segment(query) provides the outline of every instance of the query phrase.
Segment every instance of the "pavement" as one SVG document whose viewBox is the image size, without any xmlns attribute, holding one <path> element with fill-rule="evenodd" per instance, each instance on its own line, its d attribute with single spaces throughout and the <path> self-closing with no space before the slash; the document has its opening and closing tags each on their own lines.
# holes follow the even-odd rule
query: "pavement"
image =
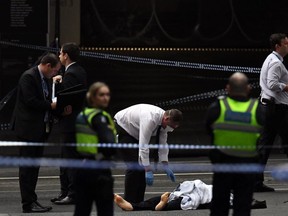
<svg viewBox="0 0 288 216">
<path fill-rule="evenodd" d="M 30 215 L 22 213 L 18 179 L 18 167 L 0 167 L 0 216 L 25 216 Z M 42 216 L 69 216 L 73 215 L 74 205 L 60 206 L 50 203 L 50 199 L 57 195 L 60 187 L 58 173 L 59 175 L 59 169 L 54 167 L 41 167 L 36 191 L 38 195 L 39 202 L 44 205 L 51 205 L 53 208 L 51 212 L 38 214 L 34 213 L 33 216 L 41 215 Z M 267 204 L 267 209 L 252 209 L 252 216 L 286 216 L 288 207 L 288 182 L 280 182 L 273 179 L 269 172 L 265 172 L 265 184 L 275 188 L 277 192 L 263 193 L 255 193 L 254 198 L 258 200 L 266 200 Z M 146 198 L 162 194 L 164 192 L 173 190 L 177 184 L 183 181 L 188 180 L 200 179 L 209 185 L 212 180 L 212 172 L 182 172 L 180 173 L 176 173 L 176 182 L 173 183 L 168 180 L 165 174 L 159 173 L 155 175 L 154 184 L 152 187 L 147 187 L 145 197 Z M 115 206 L 115 216 L 130 216 L 163 215 L 167 216 L 182 215 L 191 215 L 200 216 L 209 215 L 209 210 L 170 211 L 162 212 L 149 211 L 131 212 L 122 211 L 118 206 Z M 170 162 L 179 162 L 194 165 L 201 165 L 210 163 L 207 157 L 196 157 L 194 156 L 190 158 L 183 158 L 171 159 Z M 114 192 L 121 194 L 123 194 L 124 178 L 124 170 L 114 170 L 113 173 L 115 181 L 114 186 Z M 288 162 L 287 158 L 284 155 L 279 154 L 275 155 L 272 155 L 268 162 L 268 165 L 280 165 Z M 98 215 L 94 206 L 92 216 Z M 231 210 L 229 215 L 232 215 Z"/>
</svg>

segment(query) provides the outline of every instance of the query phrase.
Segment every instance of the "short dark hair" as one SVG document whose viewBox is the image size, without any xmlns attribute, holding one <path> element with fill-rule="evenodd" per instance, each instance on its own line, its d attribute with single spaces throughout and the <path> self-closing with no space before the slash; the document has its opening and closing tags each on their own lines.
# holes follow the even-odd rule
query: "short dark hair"
<svg viewBox="0 0 288 216">
<path fill-rule="evenodd" d="M 77 43 L 66 43 L 62 45 L 62 51 L 63 53 L 67 53 L 71 61 L 75 62 L 79 60 L 80 53 L 80 49 L 78 45 L 75 44 Z"/>
<path fill-rule="evenodd" d="M 170 117 L 170 120 L 174 123 L 180 124 L 181 123 L 183 119 L 183 115 L 181 111 L 177 109 L 169 109 L 171 110 L 166 110 L 165 113 L 165 115 Z"/>
<path fill-rule="evenodd" d="M 278 43 L 278 45 L 282 45 L 281 44 L 282 39 L 284 39 L 288 36 L 286 34 L 282 33 L 275 33 L 271 35 L 270 38 L 270 46 L 273 51 L 275 50 L 275 47 Z"/>
<path fill-rule="evenodd" d="M 53 53 L 48 53 L 46 54 L 41 58 L 40 63 L 42 64 L 46 64 L 50 63 L 52 68 L 56 67 L 57 65 L 60 61 L 58 56 Z"/>
</svg>

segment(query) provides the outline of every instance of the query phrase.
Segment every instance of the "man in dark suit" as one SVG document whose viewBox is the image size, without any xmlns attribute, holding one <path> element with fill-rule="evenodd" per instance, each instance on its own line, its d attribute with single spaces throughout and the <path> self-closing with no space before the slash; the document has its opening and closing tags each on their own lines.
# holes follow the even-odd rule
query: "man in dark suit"
<svg viewBox="0 0 288 216">
<path fill-rule="evenodd" d="M 17 136 L 19 141 L 32 142 L 45 142 L 49 134 L 51 128 L 50 119 L 50 111 L 56 109 L 56 103 L 52 103 L 51 98 L 51 84 L 50 86 L 47 80 L 57 73 L 61 66 L 59 59 L 55 54 L 49 53 L 42 57 L 39 65 L 32 68 L 24 72 L 21 77 L 17 89 L 17 98 L 14 113 L 13 127 Z M 50 211 L 53 207 L 44 207 L 37 201 L 37 197 L 35 190 L 38 178 L 39 168 L 38 166 L 34 167 L 19 167 L 19 179 L 22 202 L 22 208 L 24 213 L 39 212 L 45 212 Z M 42 157 L 44 148 L 43 146 L 24 146 L 20 148 L 20 157 L 37 158 Z"/>
<path fill-rule="evenodd" d="M 78 46 L 74 43 L 64 43 L 61 48 L 59 57 L 62 65 L 65 66 L 65 72 L 63 77 L 60 75 L 54 77 L 53 80 L 56 85 L 56 93 L 62 90 L 78 85 L 82 85 L 83 90 L 87 85 L 87 76 L 85 71 L 77 62 L 79 58 L 80 54 L 80 50 Z M 75 201 L 75 190 L 74 183 L 75 169 L 60 167 L 60 178 L 61 190 L 59 195 L 55 198 L 51 199 L 51 202 L 61 205 L 73 204 Z M 81 110 L 81 108 L 72 107 L 72 113 L 69 115 L 60 118 L 59 125 L 61 133 L 61 143 L 76 143 L 75 134 L 75 124 L 76 118 L 78 114 Z M 75 148 L 71 147 L 63 146 L 61 150 L 61 158 L 73 159 L 80 158 Z M 83 104 L 84 102 L 84 94 L 83 96 Z"/>
</svg>

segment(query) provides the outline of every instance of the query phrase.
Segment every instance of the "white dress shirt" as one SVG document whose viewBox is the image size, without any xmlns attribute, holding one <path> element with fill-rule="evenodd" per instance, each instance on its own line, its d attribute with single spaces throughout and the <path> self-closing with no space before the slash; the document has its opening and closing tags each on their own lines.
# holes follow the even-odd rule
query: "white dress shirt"
<svg viewBox="0 0 288 216">
<path fill-rule="evenodd" d="M 260 75 L 261 97 L 262 98 L 271 99 L 272 97 L 275 99 L 275 103 L 278 104 L 284 104 L 288 105 L 288 92 L 284 91 L 283 90 L 288 83 L 288 72 L 283 63 L 282 64 L 283 58 L 283 57 L 276 52 L 274 50 L 266 59 L 263 64 L 261 70 Z"/>
<path fill-rule="evenodd" d="M 149 143 L 152 136 L 156 136 L 157 130 L 161 125 L 163 116 L 165 111 L 157 106 L 146 104 L 137 104 L 139 105 L 134 105 L 127 108 L 118 112 L 114 117 L 118 125 L 124 129 L 128 134 L 132 136 L 139 141 L 139 163 L 145 166 L 150 166 L 149 153 Z M 163 145 L 159 149 L 158 153 L 159 157 L 159 161 L 168 161 L 168 153 L 169 151 L 167 143 L 167 131 L 161 127 L 159 138 L 159 143 Z"/>
</svg>

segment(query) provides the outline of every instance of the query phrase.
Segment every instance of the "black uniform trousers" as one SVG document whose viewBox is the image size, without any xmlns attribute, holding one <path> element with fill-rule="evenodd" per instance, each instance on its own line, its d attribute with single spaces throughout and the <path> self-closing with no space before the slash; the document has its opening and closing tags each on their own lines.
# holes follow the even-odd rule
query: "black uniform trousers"
<svg viewBox="0 0 288 216">
<path fill-rule="evenodd" d="M 230 200 L 230 195 L 233 191 L 233 216 L 250 216 L 251 211 L 251 207 L 255 182 L 256 175 L 253 173 L 224 173 L 216 172 L 213 176 L 212 202 L 210 216 L 229 216 Z M 217 156 L 213 158 L 212 163 L 221 164 L 242 164 L 257 163 L 259 158 L 245 158 L 229 156 L 220 152 L 218 150 L 214 150 L 214 152 Z"/>
<path fill-rule="evenodd" d="M 97 214 L 99 216 L 113 216 L 114 208 L 114 197 L 113 188 L 114 180 L 111 173 L 111 169 L 103 169 L 99 170 L 91 169 L 78 169 L 76 172 L 75 183 L 77 196 L 76 197 L 76 202 L 74 216 L 90 216 L 94 200 L 96 204 Z M 83 161 L 83 165 L 85 165 L 85 161 Z"/>
<path fill-rule="evenodd" d="M 262 165 L 266 165 L 271 151 L 277 134 L 281 137 L 284 151 L 287 155 L 288 135 L 288 105 L 279 105 L 271 103 L 266 105 L 260 104 L 258 105 L 262 106 L 265 113 L 265 121 L 262 133 L 260 139 L 258 147 L 258 150 L 260 158 L 260 162 Z M 256 184 L 262 184 L 264 180 L 264 174 L 262 173 L 258 175 L 257 176 Z"/>
<path fill-rule="evenodd" d="M 22 208 L 24 209 L 29 207 L 31 203 L 37 201 L 37 195 L 35 192 L 36 187 L 38 179 L 39 169 L 41 167 L 37 166 L 32 167 L 26 166 L 28 167 L 24 166 L 22 168 L 20 165 L 19 170 L 19 183 L 21 195 Z M 43 156 L 44 148 L 43 146 L 24 146 L 20 147 L 20 157 L 29 158 L 40 158 Z M 19 139 L 19 141 L 24 141 L 29 142 L 28 140 Z"/>
<path fill-rule="evenodd" d="M 138 154 L 140 149 L 136 148 L 129 148 L 125 149 L 123 148 L 119 150 L 122 157 L 127 166 L 127 168 L 125 172 L 125 184 L 124 199 L 131 203 L 138 203 L 144 201 L 144 198 L 146 187 L 145 170 L 143 166 L 139 165 L 138 161 L 139 157 Z M 122 128 L 117 124 L 116 123 L 116 127 L 118 134 L 118 142 L 121 143 L 139 143 L 139 140 L 136 139 L 130 135 Z"/>
<path fill-rule="evenodd" d="M 64 167 L 60 167 L 60 174 L 61 194 L 64 196 L 69 196 L 70 198 L 75 199 L 75 177 L 76 169 L 72 168 Z M 76 149 L 76 147 L 67 146 L 63 146 L 61 149 L 61 158 L 66 159 L 80 159 L 79 154 Z M 74 131 L 69 133 L 62 133 L 61 136 L 61 142 L 65 144 L 71 144 L 76 142 L 75 135 Z"/>
</svg>

